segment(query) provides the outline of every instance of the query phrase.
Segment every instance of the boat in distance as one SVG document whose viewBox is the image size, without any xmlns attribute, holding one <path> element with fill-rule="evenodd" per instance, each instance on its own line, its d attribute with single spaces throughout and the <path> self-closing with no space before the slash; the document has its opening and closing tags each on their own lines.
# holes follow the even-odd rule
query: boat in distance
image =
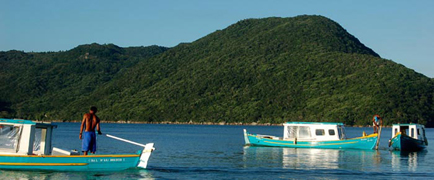
<svg viewBox="0 0 434 180">
<path fill-rule="evenodd" d="M 152 152 L 154 150 L 153 143 L 149 143 L 145 145 L 137 143 L 136 144 L 144 147 L 144 149 L 131 154 L 116 154 L 94 155 L 81 155 L 77 152 L 63 150 L 52 146 L 52 139 L 53 129 L 58 126 L 47 123 L 39 123 L 28 120 L 4 119 L 0 119 L 0 169 L 15 170 L 37 170 L 60 171 L 117 171 L 136 167 L 145 168 Z M 118 140 L 129 141 L 120 138 Z"/>
<path fill-rule="evenodd" d="M 379 134 L 376 133 L 367 135 L 363 132 L 363 136 L 355 138 L 346 138 L 344 123 L 318 122 L 288 122 L 283 124 L 284 128 L 283 137 L 279 137 L 267 135 L 253 134 L 248 133 L 246 129 L 244 129 L 244 137 L 246 145 L 257 146 L 282 147 L 293 148 L 314 148 L 337 149 L 362 149 L 369 150 L 376 149 L 378 145 L 377 141 Z"/>
<path fill-rule="evenodd" d="M 428 141 L 426 137 L 425 130 L 425 126 L 420 124 L 411 123 L 409 124 L 393 124 L 392 129 L 392 137 L 389 142 L 389 146 L 392 150 L 407 151 L 409 152 L 420 151 L 424 149 L 428 146 Z"/>
</svg>

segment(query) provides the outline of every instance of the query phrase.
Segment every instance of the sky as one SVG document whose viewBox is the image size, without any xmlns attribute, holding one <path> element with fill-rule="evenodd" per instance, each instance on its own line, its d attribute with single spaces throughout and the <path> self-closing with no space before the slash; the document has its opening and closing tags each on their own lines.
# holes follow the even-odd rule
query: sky
<svg viewBox="0 0 434 180">
<path fill-rule="evenodd" d="M 403 0 L 362 0 L 258 0 L 129 0 L 125 1 L 117 0 L 76 0 L 72 1 L 62 0 L 0 0 L 0 51 L 18 50 L 29 52 L 66 51 L 79 45 L 93 43 L 106 44 L 111 43 L 123 47 L 156 45 L 172 47 L 184 42 L 192 42 L 217 30 L 223 29 L 241 20 L 251 18 L 282 17 L 293 17 L 299 15 L 320 15 L 330 18 L 338 23 L 368 47 L 372 49 L 383 58 L 394 61 L 429 77 L 434 79 L 434 0 L 409 1 Z"/>
</svg>

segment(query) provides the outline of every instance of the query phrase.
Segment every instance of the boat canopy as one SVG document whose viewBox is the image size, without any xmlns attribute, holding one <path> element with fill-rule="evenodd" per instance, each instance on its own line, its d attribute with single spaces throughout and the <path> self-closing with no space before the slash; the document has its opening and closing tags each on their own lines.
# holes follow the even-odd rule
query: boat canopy
<svg viewBox="0 0 434 180">
<path fill-rule="evenodd" d="M 420 124 L 412 123 L 408 123 L 410 124 L 393 124 L 392 129 L 392 137 L 393 137 L 399 133 L 406 135 L 415 139 L 422 140 L 422 141 L 426 139 L 425 132 L 425 126 Z"/>
<path fill-rule="evenodd" d="M 329 122 L 287 122 L 282 125 L 299 125 L 303 124 L 308 125 L 344 125 L 343 123 Z"/>
<path fill-rule="evenodd" d="M 0 118 L 0 154 L 9 154 L 30 155 L 35 154 L 50 155 L 52 152 L 52 136 L 53 128 L 56 128 L 57 126 L 50 123 L 40 123 L 28 120 L 16 119 L 8 119 Z"/>
<path fill-rule="evenodd" d="M 324 122 L 320 123 L 316 122 L 288 122 L 283 124 L 284 126 L 284 134 L 283 136 L 285 140 L 296 139 L 302 141 L 302 140 L 315 141 L 339 140 L 346 139 L 345 130 L 343 123 L 334 123 Z"/>
</svg>

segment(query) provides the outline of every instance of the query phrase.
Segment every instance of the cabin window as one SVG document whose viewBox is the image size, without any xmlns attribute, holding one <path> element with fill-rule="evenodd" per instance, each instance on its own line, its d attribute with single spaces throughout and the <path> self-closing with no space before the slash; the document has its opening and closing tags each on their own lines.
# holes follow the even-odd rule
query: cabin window
<svg viewBox="0 0 434 180">
<path fill-rule="evenodd" d="M 417 129 L 417 135 L 420 135 L 420 129 Z"/>
<path fill-rule="evenodd" d="M 398 129 L 396 127 L 394 130 L 394 134 L 397 134 L 398 133 Z"/>
<path fill-rule="evenodd" d="M 33 147 L 33 151 L 39 151 L 40 149 L 41 143 L 41 139 L 42 129 L 38 128 L 35 128 L 35 134 Z M 45 140 L 46 139 L 42 140 L 45 141 Z"/>
<path fill-rule="evenodd" d="M 21 134 L 20 131 L 21 130 L 19 126 L 7 125 L 0 125 L 0 148 L 2 149 L 11 150 L 15 151 L 17 148 L 20 135 Z"/>
<path fill-rule="evenodd" d="M 335 134 L 335 130 L 333 129 L 329 129 L 328 131 L 330 136 L 334 136 Z"/>
<path fill-rule="evenodd" d="M 338 126 L 338 131 L 339 139 L 346 139 L 345 132 L 345 130 L 342 126 Z"/>
<path fill-rule="evenodd" d="M 298 127 L 296 126 L 289 126 L 287 132 L 288 130 L 288 138 L 295 138 L 297 137 L 297 133 Z"/>
<path fill-rule="evenodd" d="M 414 137 L 414 128 L 411 128 L 411 137 Z"/>
<path fill-rule="evenodd" d="M 310 132 L 310 128 L 305 126 L 300 126 L 299 129 L 299 138 L 307 138 L 311 137 Z"/>
<path fill-rule="evenodd" d="M 424 139 L 426 139 L 425 132 L 425 128 L 422 128 L 423 135 Z"/>
<path fill-rule="evenodd" d="M 315 131 L 317 136 L 321 136 L 325 135 L 325 133 L 324 129 L 316 129 L 316 131 Z"/>
</svg>

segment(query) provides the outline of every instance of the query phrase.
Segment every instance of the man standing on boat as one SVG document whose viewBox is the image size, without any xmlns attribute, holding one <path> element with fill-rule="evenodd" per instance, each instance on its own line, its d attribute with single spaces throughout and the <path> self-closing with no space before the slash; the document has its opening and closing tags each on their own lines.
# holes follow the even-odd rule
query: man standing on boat
<svg viewBox="0 0 434 180">
<path fill-rule="evenodd" d="M 381 123 L 382 125 L 382 118 L 378 115 L 377 114 L 373 116 L 373 125 L 374 133 L 378 133 L 378 130 Z"/>
<path fill-rule="evenodd" d="M 90 109 L 89 113 L 86 113 L 83 117 L 80 130 L 79 138 L 82 139 L 82 150 L 84 155 L 87 155 L 89 150 L 93 155 L 95 153 L 96 149 L 96 140 L 95 127 L 98 132 L 98 134 L 102 134 L 100 130 L 100 119 L 96 116 L 97 110 L 96 106 L 95 108 L 93 105 Z M 85 129 L 84 134 L 83 133 L 83 129 Z"/>
</svg>

